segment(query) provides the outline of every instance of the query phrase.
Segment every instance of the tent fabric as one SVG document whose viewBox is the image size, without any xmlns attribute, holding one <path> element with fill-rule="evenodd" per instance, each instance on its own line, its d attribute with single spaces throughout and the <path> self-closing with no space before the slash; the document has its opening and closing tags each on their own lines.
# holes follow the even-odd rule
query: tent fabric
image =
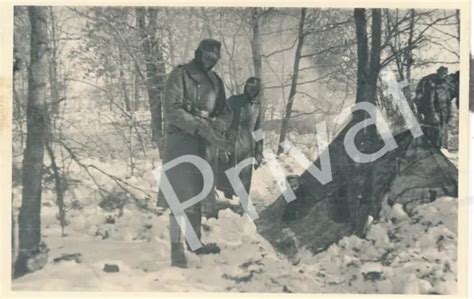
<svg viewBox="0 0 474 299">
<path fill-rule="evenodd" d="M 365 234 L 364 229 L 368 215 L 378 220 L 383 199 L 390 204 L 399 203 L 405 206 L 422 202 L 432 201 L 441 196 L 457 197 L 458 177 L 458 170 L 424 135 L 414 138 L 409 130 L 394 136 L 398 147 L 373 162 L 364 164 L 355 163 L 346 152 L 344 146 L 344 135 L 355 124 L 353 119 L 328 146 L 331 162 L 333 180 L 324 186 L 306 170 L 299 178 L 299 187 L 295 192 L 297 199 L 289 203 L 281 196 L 271 205 L 262 212 L 256 222 L 258 231 L 279 250 L 290 255 L 299 247 L 304 246 L 315 252 L 319 252 L 343 237 L 354 233 L 360 236 Z M 380 148 L 384 145 L 381 140 L 377 140 L 374 148 Z M 317 159 L 314 163 L 319 169 L 320 163 Z"/>
</svg>

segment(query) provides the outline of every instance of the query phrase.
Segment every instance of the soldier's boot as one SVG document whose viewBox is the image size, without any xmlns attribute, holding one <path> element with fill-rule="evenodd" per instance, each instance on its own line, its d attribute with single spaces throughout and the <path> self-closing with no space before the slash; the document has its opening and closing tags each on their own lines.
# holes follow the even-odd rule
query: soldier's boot
<svg viewBox="0 0 474 299">
<path fill-rule="evenodd" d="M 221 250 L 216 243 L 206 243 L 208 244 L 203 244 L 203 246 L 193 252 L 198 255 L 216 254 L 220 253 Z"/>
<path fill-rule="evenodd" d="M 212 218 L 216 218 L 217 220 L 218 214 L 216 197 L 215 196 L 211 196 L 203 201 L 202 204 L 201 209 L 202 207 L 202 215 L 207 219 Z"/>
<path fill-rule="evenodd" d="M 229 191 L 225 191 L 224 193 L 224 197 L 228 199 L 233 199 L 233 193 Z"/>
<path fill-rule="evenodd" d="M 193 209 L 187 213 L 188 218 L 199 240 L 201 240 L 201 210 L 197 208 Z M 216 254 L 220 252 L 220 248 L 214 243 L 204 244 L 201 245 L 203 246 L 194 251 L 192 251 L 188 243 L 186 241 L 187 249 L 190 251 L 194 253 L 199 255 L 210 254 Z"/>
<path fill-rule="evenodd" d="M 187 262 L 184 251 L 184 247 L 182 243 L 181 242 L 177 243 L 171 243 L 171 267 L 187 268 Z"/>
</svg>

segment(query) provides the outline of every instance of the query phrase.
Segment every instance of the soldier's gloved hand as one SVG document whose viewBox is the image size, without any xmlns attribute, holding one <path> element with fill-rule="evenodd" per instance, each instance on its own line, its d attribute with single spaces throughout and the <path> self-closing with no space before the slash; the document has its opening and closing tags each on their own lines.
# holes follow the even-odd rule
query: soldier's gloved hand
<svg viewBox="0 0 474 299">
<path fill-rule="evenodd" d="M 199 134 L 200 135 L 206 139 L 210 144 L 222 150 L 227 151 L 230 147 L 227 142 L 224 136 L 218 134 L 213 130 L 212 129 L 208 131 L 204 131 Z"/>
<path fill-rule="evenodd" d="M 212 121 L 212 125 L 215 130 L 220 134 L 224 134 L 225 133 L 227 129 L 227 125 L 226 121 L 225 121 L 221 119 L 216 119 Z"/>
<path fill-rule="evenodd" d="M 196 134 L 202 137 L 207 140 L 210 144 L 224 151 L 230 151 L 231 146 L 224 136 L 220 134 L 218 134 L 211 124 L 210 121 L 206 121 L 204 119 L 200 126 L 196 129 Z"/>
<path fill-rule="evenodd" d="M 220 150 L 218 156 L 220 162 L 226 164 L 230 162 L 231 154 L 232 153 Z"/>
</svg>

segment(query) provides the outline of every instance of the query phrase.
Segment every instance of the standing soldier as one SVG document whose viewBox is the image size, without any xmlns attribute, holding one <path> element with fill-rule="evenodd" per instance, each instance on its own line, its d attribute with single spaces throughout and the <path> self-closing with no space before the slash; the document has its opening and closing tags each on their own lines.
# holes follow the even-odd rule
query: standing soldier
<svg viewBox="0 0 474 299">
<path fill-rule="evenodd" d="M 212 70 L 219 59 L 221 43 L 213 39 L 204 39 L 200 43 L 191 62 L 178 66 L 172 70 L 166 82 L 163 106 L 165 125 L 165 141 L 163 157 L 163 164 L 185 155 L 195 155 L 207 161 L 215 171 L 218 150 L 228 150 L 229 148 L 223 135 L 228 128 L 232 118 L 232 112 L 226 103 L 224 86 L 219 76 Z M 199 169 L 191 163 L 182 163 L 166 171 L 166 175 L 181 203 L 200 193 L 203 188 L 204 179 Z M 172 212 L 170 216 L 171 266 L 187 267 L 181 236 L 181 230 L 175 217 Z M 201 204 L 199 203 L 184 210 L 197 236 L 201 238 Z M 196 254 L 218 253 L 220 250 L 215 243 L 204 245 L 195 251 Z M 204 204 L 208 201 L 215 202 L 215 194 L 214 187 L 204 200 Z M 166 199 L 161 191 L 157 202 L 161 206 L 167 206 Z"/>
<path fill-rule="evenodd" d="M 451 98 L 447 81 L 448 69 L 442 65 L 435 74 L 431 74 L 422 78 L 419 82 L 416 89 L 416 99 L 415 101 L 422 124 L 424 133 L 434 146 L 438 148 L 441 148 L 446 139 L 447 133 L 446 131 L 448 122 L 451 114 Z"/>
<path fill-rule="evenodd" d="M 258 101 L 258 97 L 261 87 L 261 82 L 259 78 L 251 77 L 246 81 L 243 94 L 230 97 L 228 101 L 233 113 L 233 119 L 229 130 L 227 133 L 232 145 L 232 150 L 225 158 L 220 155 L 219 164 L 219 169 L 217 179 L 217 189 L 223 191 L 226 197 L 231 199 L 235 193 L 226 175 L 224 174 L 225 170 L 235 166 L 240 162 L 250 157 L 254 157 L 256 162 L 255 168 L 259 167 L 263 158 L 263 140 L 256 142 L 253 137 L 252 132 L 261 128 L 262 108 L 261 102 Z M 250 191 L 252 172 L 252 164 L 241 170 L 240 177 L 248 195 Z"/>
</svg>

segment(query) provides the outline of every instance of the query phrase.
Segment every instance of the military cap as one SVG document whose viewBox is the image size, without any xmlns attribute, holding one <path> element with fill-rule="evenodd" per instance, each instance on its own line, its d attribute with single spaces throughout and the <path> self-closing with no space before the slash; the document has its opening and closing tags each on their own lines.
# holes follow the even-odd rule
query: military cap
<svg viewBox="0 0 474 299">
<path fill-rule="evenodd" d="M 444 66 L 440 66 L 437 70 L 438 73 L 444 72 L 446 73 L 448 72 L 448 68 Z"/>
<path fill-rule="evenodd" d="M 202 40 L 199 44 L 198 49 L 204 51 L 208 52 L 212 52 L 220 56 L 221 43 L 214 39 L 209 38 Z"/>
<path fill-rule="evenodd" d="M 251 77 L 247 79 L 245 84 L 260 85 L 261 81 L 260 78 L 256 77 Z"/>
</svg>

